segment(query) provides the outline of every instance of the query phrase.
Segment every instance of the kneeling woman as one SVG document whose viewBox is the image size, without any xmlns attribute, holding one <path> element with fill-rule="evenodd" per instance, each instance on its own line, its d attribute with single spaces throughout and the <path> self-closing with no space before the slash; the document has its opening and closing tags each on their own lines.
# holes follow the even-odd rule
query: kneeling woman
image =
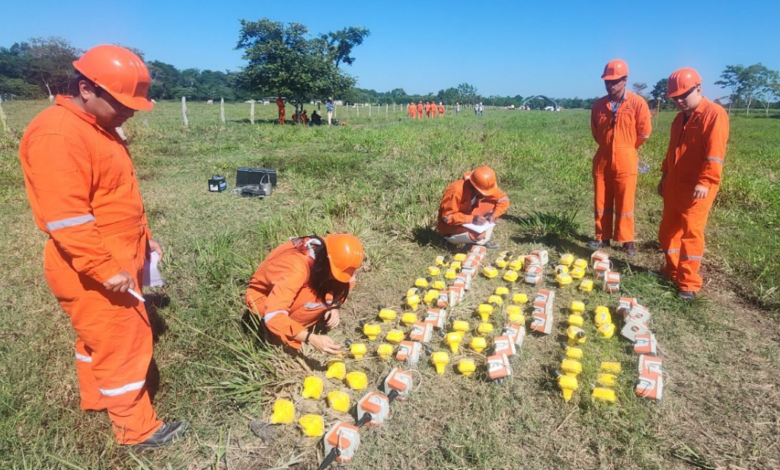
<svg viewBox="0 0 780 470">
<path fill-rule="evenodd" d="M 354 281 L 354 272 L 361 266 L 364 256 L 362 244 L 356 237 L 348 234 L 333 234 L 323 238 L 312 236 L 294 238 L 275 249 L 260 265 L 252 277 L 246 296 L 246 301 L 250 310 L 261 317 L 266 337 L 271 343 L 285 345 L 300 351 L 303 343 L 309 343 L 319 351 L 329 354 L 342 353 L 341 347 L 327 336 L 313 333 L 314 328 L 319 324 L 326 329 L 331 329 L 339 325 L 339 309 L 346 300 Z"/>
</svg>

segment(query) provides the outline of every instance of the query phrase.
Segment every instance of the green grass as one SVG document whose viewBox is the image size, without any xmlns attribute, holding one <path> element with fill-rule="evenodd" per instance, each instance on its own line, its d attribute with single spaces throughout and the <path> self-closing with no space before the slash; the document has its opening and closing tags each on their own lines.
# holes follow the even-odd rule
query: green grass
<svg viewBox="0 0 780 470">
<path fill-rule="evenodd" d="M 336 128 L 271 125 L 275 107 L 258 107 L 258 123 L 248 124 L 248 104 L 227 104 L 227 125 L 219 123 L 219 107 L 190 103 L 190 129 L 182 129 L 177 103 L 159 103 L 153 112 L 139 114 L 126 126 L 152 230 L 167 250 L 163 273 L 168 283 L 155 298 L 159 336 L 154 351 L 162 382 L 155 403 L 162 418 L 187 417 L 193 424 L 193 434 L 180 445 L 154 453 L 133 453 L 114 446 L 106 415 L 80 413 L 72 352 L 73 332 L 43 280 L 40 258 L 45 237 L 35 228 L 26 199 L 16 152 L 24 125 L 49 103 L 3 102 L 13 132 L 0 138 L 0 214 L 3 218 L 0 303 L 0 465 L 4 468 L 280 468 L 298 461 L 310 469 L 322 456 L 318 441 L 303 439 L 293 425 L 278 429 L 279 446 L 265 448 L 247 429 L 249 417 L 268 418 L 270 399 L 292 396 L 301 411 L 322 413 L 328 422 L 347 418 L 296 398 L 304 376 L 323 373 L 317 364 L 303 364 L 263 348 L 241 322 L 245 287 L 258 263 L 273 248 L 291 236 L 349 230 L 363 239 L 368 257 L 344 314 L 343 327 L 332 334 L 340 341 L 359 339 L 358 321 L 375 318 L 377 304 L 399 307 L 401 295 L 442 249 L 432 229 L 441 194 L 448 183 L 479 164 L 493 165 L 513 204 L 496 232 L 500 244 L 519 253 L 546 246 L 554 259 L 565 251 L 587 256 L 585 244 L 592 231 L 590 160 L 595 149 L 584 110 L 557 113 L 489 111 L 480 119 L 469 113 L 437 120 L 408 122 L 401 112 L 346 117 L 343 108 L 336 113 L 350 125 Z M 663 113 L 641 156 L 654 170 L 639 177 L 637 229 L 640 253 L 630 264 L 621 263 L 623 294 L 635 296 L 650 308 L 668 376 L 664 402 L 648 403 L 633 397 L 636 359 L 621 339 L 599 340 L 589 322 L 581 389 L 569 405 L 559 398 L 552 374 L 560 359 L 559 338 L 566 312 L 558 309 L 555 334 L 548 338 L 529 337 L 523 350 L 512 361 L 516 374 L 502 386 L 452 374 L 437 376 L 428 363 L 419 366 L 422 383 L 412 399 L 393 405 L 394 416 L 382 432 L 366 431 L 353 468 L 682 468 L 692 465 L 776 468 L 780 452 L 775 444 L 780 403 L 771 396 L 780 387 L 777 314 L 780 298 L 779 231 L 780 119 L 734 116 L 723 185 L 707 229 L 706 299 L 689 306 L 679 302 L 672 287 L 651 274 L 663 262 L 655 241 L 662 205 L 654 191 L 673 113 Z M 265 166 L 279 169 L 279 185 L 270 199 L 253 200 L 205 191 L 211 174 L 225 174 L 231 184 L 237 166 Z M 597 405 L 588 398 L 600 360 L 619 360 L 623 365 L 616 406 Z M 479 278 L 466 301 L 452 313 L 477 325 L 472 310 L 500 283 Z M 616 296 L 561 289 L 557 309 L 587 297 L 590 307 L 616 304 Z M 349 363 L 350 370 L 365 370 L 374 385 L 393 365 L 372 358 Z"/>
</svg>

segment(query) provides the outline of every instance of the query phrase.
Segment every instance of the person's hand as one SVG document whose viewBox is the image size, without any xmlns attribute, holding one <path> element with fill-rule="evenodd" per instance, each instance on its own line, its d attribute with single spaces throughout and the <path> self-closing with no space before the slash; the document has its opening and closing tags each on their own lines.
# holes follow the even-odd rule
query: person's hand
<svg viewBox="0 0 780 470">
<path fill-rule="evenodd" d="M 487 219 L 484 217 L 480 215 L 475 215 L 473 218 L 473 222 L 471 222 L 475 225 L 483 225 L 487 223 Z"/>
<path fill-rule="evenodd" d="M 312 345 L 316 349 L 322 352 L 327 354 L 334 355 L 343 353 L 341 346 L 336 343 L 329 337 L 325 335 L 312 334 L 309 338 L 308 343 Z"/>
<path fill-rule="evenodd" d="M 492 223 L 491 224 L 495 223 L 496 218 L 495 215 L 489 215 L 486 219 L 488 223 Z"/>
<path fill-rule="evenodd" d="M 339 309 L 332 309 L 325 313 L 324 319 L 325 321 L 325 327 L 328 329 L 332 329 L 338 326 L 340 320 L 339 313 L 340 315 Z"/>
<path fill-rule="evenodd" d="M 693 195 L 694 199 L 702 199 L 707 197 L 709 190 L 709 188 L 705 186 L 701 185 L 696 185 L 694 189 L 694 191 Z"/>
<path fill-rule="evenodd" d="M 106 289 L 112 292 L 125 292 L 129 289 L 135 289 L 135 283 L 132 276 L 126 271 L 121 271 L 120 273 L 115 275 L 104 282 L 103 285 Z"/>
<path fill-rule="evenodd" d="M 162 261 L 163 255 L 163 250 L 161 246 L 157 241 L 153 239 L 149 239 L 148 242 L 148 246 L 151 251 L 157 253 L 160 261 Z"/>
</svg>

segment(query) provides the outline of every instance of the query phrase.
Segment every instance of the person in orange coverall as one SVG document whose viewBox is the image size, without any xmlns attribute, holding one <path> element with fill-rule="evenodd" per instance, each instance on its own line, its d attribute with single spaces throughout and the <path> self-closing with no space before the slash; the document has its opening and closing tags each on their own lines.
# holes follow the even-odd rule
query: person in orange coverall
<svg viewBox="0 0 780 470">
<path fill-rule="evenodd" d="M 188 426 L 185 420 L 165 424 L 159 420 L 151 403 L 146 380 L 153 354 L 152 331 L 145 306 L 127 290 L 141 291 L 141 277 L 145 261 L 153 250 L 162 258 L 162 247 L 151 237 L 132 161 L 125 143 L 115 131 L 138 110 L 152 110 L 153 104 L 147 97 L 150 75 L 143 61 L 131 51 L 117 46 L 105 45 L 92 48 L 75 61 L 77 92 L 73 98 L 57 96 L 56 105 L 43 111 L 28 125 L 20 146 L 20 157 L 28 197 L 37 226 L 49 236 L 44 251 L 44 273 L 49 286 L 62 308 L 69 316 L 76 333 L 75 356 L 82 410 L 107 410 L 118 444 L 155 447 L 167 444 L 183 435 Z"/>
<path fill-rule="evenodd" d="M 497 244 L 491 240 L 493 228 L 489 228 L 480 234 L 464 226 L 464 224 L 482 225 L 489 224 L 494 224 L 498 217 L 505 213 L 509 206 L 509 199 L 505 193 L 498 188 L 495 173 L 492 169 L 486 166 L 476 168 L 473 172 L 466 172 L 463 178 L 451 183 L 446 189 L 441 202 L 438 215 L 438 231 L 446 241 L 454 245 L 463 244 L 472 244 L 483 245 L 491 249 L 498 248 Z"/>
<path fill-rule="evenodd" d="M 710 210 L 719 188 L 729 134 L 729 121 L 727 113 L 721 106 L 711 102 L 701 94 L 701 76 L 692 68 L 682 68 L 672 73 L 668 80 L 667 93 L 681 112 L 675 118 L 671 127 L 670 139 L 665 160 L 662 165 L 662 177 L 657 190 L 664 200 L 664 209 L 659 231 L 659 242 L 665 254 L 665 266 L 661 272 L 676 282 L 679 290 L 678 295 L 682 300 L 693 300 L 702 287 L 702 279 L 698 273 L 704 253 L 705 245 L 704 231 Z"/>
<path fill-rule="evenodd" d="M 294 238 L 273 250 L 260 265 L 252 277 L 246 296 L 246 302 L 251 312 L 262 317 L 263 334 L 270 343 L 284 346 L 289 350 L 300 351 L 304 342 L 310 344 L 316 349 L 327 354 L 338 354 L 342 352 L 342 348 L 326 335 L 313 333 L 315 327 L 322 326 L 326 329 L 335 328 L 339 323 L 339 309 L 344 303 L 354 283 L 354 273 L 361 266 L 364 256 L 362 244 L 356 237 L 348 234 L 331 234 L 324 238 L 313 236 Z"/>
<path fill-rule="evenodd" d="M 608 94 L 594 103 L 591 114 L 591 129 L 593 137 L 599 146 L 593 160 L 595 237 L 588 245 L 590 249 L 599 249 L 609 244 L 611 238 L 622 245 L 628 255 L 635 255 L 634 208 L 638 168 L 638 149 L 651 134 L 651 117 L 647 103 L 642 97 L 626 90 L 628 67 L 624 61 L 617 59 L 606 64 L 602 77 Z"/>
<path fill-rule="evenodd" d="M 280 126 L 285 124 L 285 103 L 281 96 L 282 95 L 278 95 L 276 102 L 278 109 L 278 114 Z"/>
<path fill-rule="evenodd" d="M 421 99 L 418 103 L 417 108 L 417 113 L 418 119 L 422 119 L 423 117 L 423 104 Z"/>
<path fill-rule="evenodd" d="M 442 101 L 441 103 L 440 101 L 438 109 L 439 111 L 439 117 L 444 117 L 445 109 L 445 108 Z"/>
<path fill-rule="evenodd" d="M 410 118 L 411 119 L 416 119 L 417 109 L 414 103 L 415 102 L 411 102 L 409 106 L 408 105 L 408 110 Z"/>
</svg>

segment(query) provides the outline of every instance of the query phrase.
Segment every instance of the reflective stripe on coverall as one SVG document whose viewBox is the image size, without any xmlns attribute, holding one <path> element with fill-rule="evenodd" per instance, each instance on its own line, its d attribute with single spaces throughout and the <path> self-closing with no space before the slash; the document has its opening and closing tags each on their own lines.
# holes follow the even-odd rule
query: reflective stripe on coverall
<svg viewBox="0 0 780 470">
<path fill-rule="evenodd" d="M 49 236 L 44 252 L 45 277 L 60 305 L 69 316 L 77 335 L 75 354 L 82 410 L 107 410 L 118 442 L 122 444 L 132 444 L 144 441 L 161 426 L 152 406 L 145 382 L 153 351 L 151 326 L 144 305 L 127 293 L 111 293 L 102 286 L 103 282 L 124 270 L 133 275 L 136 285 L 140 286 L 149 233 L 141 197 L 132 161 L 122 139 L 100 127 L 95 118 L 64 97 L 58 95 L 56 105 L 40 113 L 28 126 L 20 147 L 20 158 L 25 178 L 26 189 L 37 226 Z"/>
<path fill-rule="evenodd" d="M 618 242 L 634 241 L 634 207 L 638 167 L 638 157 L 637 150 L 651 133 L 651 118 L 648 106 L 642 97 L 630 92 L 625 92 L 625 97 L 619 105 L 614 122 L 612 107 L 608 95 L 594 102 L 591 115 L 591 126 L 592 134 L 599 147 L 593 159 L 595 237 L 598 241 L 612 239 Z M 613 216 L 615 221 L 613 232 Z"/>
<path fill-rule="evenodd" d="M 252 277 L 246 296 L 246 304 L 252 312 L 262 316 L 265 327 L 285 344 L 300 350 L 303 344 L 292 338 L 302 331 L 316 325 L 330 308 L 331 299 L 327 298 L 324 302 L 319 299 L 309 283 L 312 267 L 314 263 L 314 249 L 309 245 L 320 242 L 314 238 L 295 238 L 272 251 L 260 265 Z"/>
<path fill-rule="evenodd" d="M 475 215 L 480 215 L 484 216 L 492 212 L 496 219 L 505 213 L 509 206 L 509 200 L 506 194 L 499 190 L 494 198 L 476 198 L 477 192 L 471 184 L 466 184 L 467 176 L 450 184 L 446 189 L 439 208 L 437 229 L 440 234 L 446 237 L 459 234 L 468 233 L 472 241 L 484 238 L 464 228 L 462 224 L 472 223 Z"/>
<path fill-rule="evenodd" d="M 676 281 L 680 290 L 698 292 L 702 286 L 702 280 L 698 273 L 705 248 L 704 230 L 712 204 L 718 192 L 729 133 L 729 120 L 726 111 L 720 106 L 703 98 L 687 120 L 681 111 L 672 122 L 669 146 L 661 169 L 665 175 L 663 192 L 664 210 L 659 232 L 659 242 L 665 254 L 666 265 L 663 273 Z M 693 199 L 695 185 L 701 185 L 709 188 L 708 196 L 701 199 Z"/>
</svg>

